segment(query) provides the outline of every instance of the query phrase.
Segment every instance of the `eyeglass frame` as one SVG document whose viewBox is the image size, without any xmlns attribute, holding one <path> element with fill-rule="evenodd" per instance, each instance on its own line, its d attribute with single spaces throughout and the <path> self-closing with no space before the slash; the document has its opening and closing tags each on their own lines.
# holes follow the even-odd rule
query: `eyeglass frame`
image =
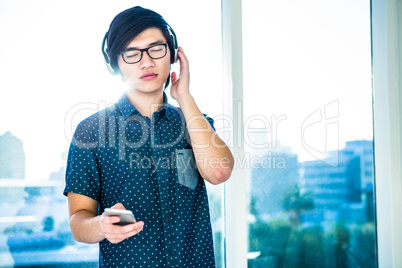
<svg viewBox="0 0 402 268">
<path fill-rule="evenodd" d="M 121 56 L 124 62 L 128 64 L 135 64 L 141 61 L 143 56 L 143 52 L 146 51 L 148 55 L 151 59 L 160 59 L 166 56 L 168 48 L 168 43 L 164 43 L 164 44 L 156 44 L 147 48 L 143 49 L 137 49 L 135 48 L 127 49 L 119 53 Z M 127 62 L 123 54 L 130 51 L 134 51 L 132 50 L 140 51 L 141 53 L 140 59 L 138 61 L 134 62 Z M 157 46 L 161 46 L 162 45 L 165 47 L 165 53 L 163 56 L 156 58 L 151 57 L 150 52 L 149 54 L 149 49 L 150 49 Z"/>
</svg>

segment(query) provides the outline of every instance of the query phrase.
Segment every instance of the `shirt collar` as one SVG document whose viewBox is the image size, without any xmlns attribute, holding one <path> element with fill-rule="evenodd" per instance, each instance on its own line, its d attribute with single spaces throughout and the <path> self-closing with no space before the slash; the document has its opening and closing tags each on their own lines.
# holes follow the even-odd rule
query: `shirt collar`
<svg viewBox="0 0 402 268">
<path fill-rule="evenodd" d="M 164 107 L 161 109 L 165 111 L 166 118 L 170 120 L 172 111 L 171 110 L 171 106 L 168 102 L 168 98 L 164 90 L 163 95 L 163 99 Z"/>
<path fill-rule="evenodd" d="M 134 114 L 140 114 L 140 112 L 132 105 L 128 99 L 127 94 L 125 94 L 119 99 L 118 104 L 118 106 L 123 116 L 124 120 L 125 120 L 130 116 Z M 165 92 L 163 92 L 163 102 L 164 106 L 161 110 L 157 111 L 160 112 L 164 111 L 167 118 L 170 119 L 172 111 L 171 110 L 171 106 L 168 102 L 168 100 L 167 96 Z"/>
</svg>

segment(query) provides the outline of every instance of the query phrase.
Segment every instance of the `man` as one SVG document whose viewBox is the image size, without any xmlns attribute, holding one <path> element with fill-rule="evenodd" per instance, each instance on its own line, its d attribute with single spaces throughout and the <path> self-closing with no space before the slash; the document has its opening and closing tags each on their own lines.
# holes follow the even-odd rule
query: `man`
<svg viewBox="0 0 402 268">
<path fill-rule="evenodd" d="M 64 194 L 68 196 L 70 224 L 74 238 L 78 241 L 88 243 L 100 243 L 100 267 L 214 267 L 214 253 L 207 195 L 204 180 L 214 184 L 222 183 L 230 177 L 234 162 L 232 154 L 226 145 L 214 132 L 212 119 L 201 113 L 189 91 L 189 63 L 182 48 L 178 47 L 175 33 L 160 15 L 150 10 L 135 6 L 120 13 L 113 20 L 103 42 L 105 59 L 113 73 L 121 75 L 129 89 L 116 104 L 83 120 L 76 129 L 69 151 Z M 119 217 L 108 217 L 103 212 L 108 207 L 132 210 L 138 222 L 122 226 L 114 224 L 120 221 Z M 167 97 L 164 91 L 171 79 L 171 96 L 178 102 L 180 109 L 167 104 Z M 180 78 L 174 71 L 170 76 L 170 65 L 177 60 L 180 64 Z"/>
</svg>

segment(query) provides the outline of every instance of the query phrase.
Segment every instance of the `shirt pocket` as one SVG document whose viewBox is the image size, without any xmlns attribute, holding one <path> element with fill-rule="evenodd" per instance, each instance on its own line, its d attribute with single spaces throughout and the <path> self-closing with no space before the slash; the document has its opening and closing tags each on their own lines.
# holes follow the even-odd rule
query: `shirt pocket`
<svg viewBox="0 0 402 268">
<path fill-rule="evenodd" d="M 196 166 L 194 157 L 192 149 L 176 149 L 176 163 L 178 179 L 179 184 L 180 184 L 194 190 L 197 187 L 198 183 L 198 170 Z"/>
</svg>

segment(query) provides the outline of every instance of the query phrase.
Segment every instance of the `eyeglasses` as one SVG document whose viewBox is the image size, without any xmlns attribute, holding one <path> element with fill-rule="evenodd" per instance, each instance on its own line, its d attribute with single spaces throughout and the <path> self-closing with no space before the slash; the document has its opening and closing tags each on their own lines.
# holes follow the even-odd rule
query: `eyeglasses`
<svg viewBox="0 0 402 268">
<path fill-rule="evenodd" d="M 119 53 L 127 64 L 133 64 L 137 63 L 142 60 L 143 52 L 146 51 L 150 58 L 153 59 L 158 59 L 162 58 L 166 55 L 167 51 L 167 43 L 163 44 L 160 44 L 156 45 L 143 49 L 128 49 Z"/>
</svg>

